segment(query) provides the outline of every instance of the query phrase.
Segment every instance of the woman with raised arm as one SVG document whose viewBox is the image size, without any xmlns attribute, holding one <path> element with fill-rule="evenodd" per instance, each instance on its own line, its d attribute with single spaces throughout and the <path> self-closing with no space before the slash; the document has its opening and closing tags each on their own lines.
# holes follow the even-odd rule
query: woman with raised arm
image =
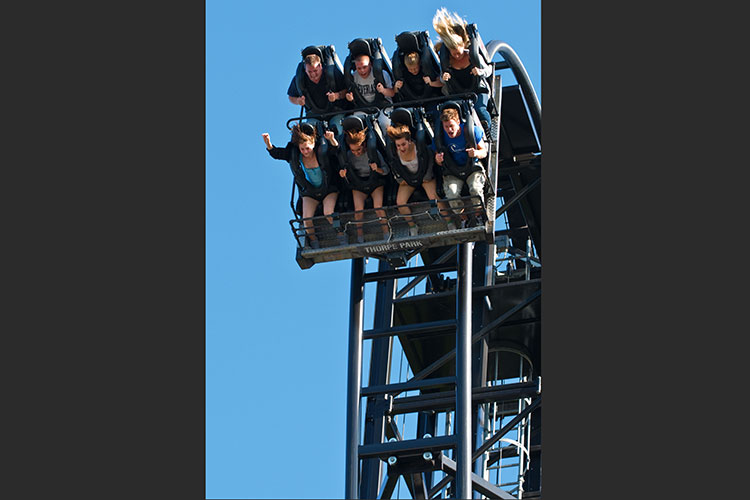
<svg viewBox="0 0 750 500">
<path fill-rule="evenodd" d="M 291 169 L 302 199 L 302 212 L 306 235 L 305 244 L 313 248 L 319 248 L 320 244 L 314 232 L 314 227 L 311 219 L 314 215 L 317 208 L 322 201 L 324 215 L 329 216 L 334 212 L 335 206 L 339 191 L 339 182 L 335 173 L 338 168 L 338 164 L 332 147 L 326 154 L 321 153 L 319 145 L 317 130 L 308 123 L 292 126 L 291 141 L 283 148 L 273 146 L 268 133 L 261 134 L 267 150 L 272 158 L 287 161 Z M 333 147 L 339 147 L 332 131 L 325 131 L 324 136 Z M 328 221 L 332 223 L 331 217 Z"/>
</svg>

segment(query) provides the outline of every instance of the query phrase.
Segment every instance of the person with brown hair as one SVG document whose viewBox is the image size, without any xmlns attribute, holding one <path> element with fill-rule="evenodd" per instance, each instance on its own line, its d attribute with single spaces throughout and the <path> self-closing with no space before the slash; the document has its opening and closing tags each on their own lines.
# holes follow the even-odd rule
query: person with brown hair
<svg viewBox="0 0 750 500">
<path fill-rule="evenodd" d="M 341 111 L 342 112 L 326 119 L 329 124 L 340 132 L 345 109 L 350 107 L 344 98 L 346 90 L 343 84 L 343 74 L 340 81 L 328 81 L 320 55 L 315 51 L 321 48 L 310 46 L 302 50 L 304 73 L 299 69 L 291 81 L 287 93 L 288 99 L 290 103 L 304 107 L 306 115 L 320 113 Z M 309 119 L 308 122 L 315 123 L 318 119 Z"/>
<path fill-rule="evenodd" d="M 362 220 L 363 214 L 359 211 L 364 210 L 365 203 L 368 196 L 372 199 L 373 208 L 378 209 L 383 207 L 384 188 L 390 172 L 390 168 L 379 151 L 375 150 L 375 158 L 371 158 L 367 151 L 366 139 L 367 135 L 367 128 L 359 130 L 344 130 L 344 140 L 348 147 L 344 157 L 345 161 L 339 171 L 339 175 L 348 182 L 351 188 L 354 205 L 356 222 Z M 385 221 L 386 213 L 381 210 L 376 212 L 380 218 L 383 233 L 387 236 L 390 231 Z M 364 242 L 364 234 L 361 224 L 357 224 L 357 242 Z"/>
<path fill-rule="evenodd" d="M 416 189 L 421 186 L 430 200 L 438 200 L 438 195 L 436 190 L 437 184 L 434 173 L 434 166 L 433 155 L 424 150 L 420 150 L 412 136 L 410 128 L 404 124 L 394 124 L 387 129 L 387 134 L 390 139 L 389 143 L 391 166 L 394 177 L 398 185 L 397 198 L 396 203 L 401 214 L 405 215 L 410 227 L 410 234 L 415 237 L 418 233 L 418 229 L 410 216 L 411 212 L 409 208 L 405 206 Z"/>
<path fill-rule="evenodd" d="M 486 178 L 484 167 L 479 161 L 487 156 L 489 151 L 484 140 L 484 135 L 481 127 L 474 125 L 472 130 L 466 130 L 459 113 L 459 105 L 453 102 L 443 104 L 440 117 L 442 128 L 436 132 L 435 141 L 431 144 L 431 148 L 435 153 L 435 163 L 442 167 L 443 179 L 443 189 L 447 199 L 459 198 L 464 184 L 468 185 L 469 194 L 484 200 L 484 186 Z M 461 206 L 460 201 L 450 201 L 450 206 L 455 208 Z"/>
<path fill-rule="evenodd" d="M 314 216 L 319 204 L 322 202 L 324 215 L 329 216 L 334 212 L 339 192 L 339 182 L 335 174 L 338 164 L 332 149 L 326 154 L 321 154 L 320 142 L 316 128 L 307 123 L 292 126 L 291 141 L 283 148 L 273 146 L 268 133 L 261 134 L 267 150 L 272 158 L 287 161 L 291 169 L 302 199 L 302 215 L 307 237 L 305 242 L 313 248 L 319 248 L 319 243 L 314 233 L 314 226 L 310 218 Z M 338 147 L 338 143 L 332 131 L 326 131 L 323 136 L 334 147 Z M 328 217 L 329 223 L 333 222 L 332 218 Z"/>
</svg>

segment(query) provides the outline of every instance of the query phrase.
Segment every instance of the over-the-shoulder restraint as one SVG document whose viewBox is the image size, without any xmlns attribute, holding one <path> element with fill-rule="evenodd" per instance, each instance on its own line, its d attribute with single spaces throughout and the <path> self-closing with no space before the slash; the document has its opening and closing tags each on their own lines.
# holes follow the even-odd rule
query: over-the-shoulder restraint
<svg viewBox="0 0 750 500">
<path fill-rule="evenodd" d="M 467 47 L 469 51 L 470 65 L 476 67 L 482 72 L 486 72 L 487 68 L 491 63 L 490 57 L 478 31 L 476 25 L 472 23 L 467 25 L 466 30 L 469 37 L 469 46 Z M 473 85 L 469 88 L 463 88 L 455 78 L 452 78 L 445 83 L 448 94 L 457 94 L 470 92 L 479 93 L 490 93 L 490 86 L 487 77 L 480 74 L 481 75 L 473 75 Z M 450 52 L 444 44 L 442 44 L 439 51 L 439 56 L 441 65 L 444 72 L 452 73 L 454 70 L 450 66 Z"/>
<path fill-rule="evenodd" d="M 347 130 L 351 130 L 358 131 L 366 129 L 365 141 L 368 163 L 373 163 L 377 164 L 378 168 L 384 169 L 385 166 L 381 163 L 377 147 L 377 138 L 374 131 L 373 120 L 374 115 L 358 116 L 351 116 L 345 117 L 342 123 L 342 127 L 343 131 L 338 140 L 339 144 L 338 156 L 339 164 L 346 169 L 346 179 L 353 189 L 361 191 L 368 191 L 376 187 L 385 183 L 385 176 L 373 173 L 366 177 L 360 176 L 350 162 L 346 153 L 349 151 L 349 146 L 345 139 Z"/>
<path fill-rule="evenodd" d="M 321 63 L 325 80 L 326 91 L 337 92 L 345 88 L 345 82 L 343 68 L 333 45 L 306 46 L 301 52 L 303 60 L 297 65 L 295 80 L 298 92 L 305 97 L 306 106 L 314 113 L 325 113 L 333 111 L 335 104 L 326 100 L 326 106 L 322 108 L 318 106 L 310 96 L 306 78 L 304 58 L 311 54 L 315 54 L 321 59 Z"/>
<path fill-rule="evenodd" d="M 434 46 L 427 31 L 409 31 L 401 33 L 395 37 L 397 48 L 393 54 L 392 61 L 394 80 L 404 80 L 405 75 L 408 71 L 404 63 L 404 57 L 408 54 L 414 52 L 419 54 L 422 73 L 432 80 L 438 80 L 442 72 L 439 58 L 435 51 Z M 395 96 L 401 101 L 415 100 L 426 97 L 430 88 L 425 84 L 422 93 L 416 93 L 405 84 Z"/>
<path fill-rule="evenodd" d="M 465 164 L 459 165 L 454 159 L 444 140 L 444 133 L 439 115 L 435 124 L 436 133 L 434 138 L 436 151 L 443 154 L 443 169 L 449 174 L 464 180 L 472 173 L 476 171 L 482 171 L 483 167 L 478 158 L 468 157 Z M 460 101 L 448 101 L 441 105 L 439 109 L 440 113 L 447 108 L 453 108 L 457 110 L 463 126 L 463 132 L 467 147 L 474 149 L 478 148 L 474 133 L 473 104 L 468 100 L 462 100 Z"/>
<path fill-rule="evenodd" d="M 380 83 L 385 86 L 386 82 L 383 74 L 387 73 L 392 82 L 394 79 L 391 61 L 383 46 L 381 38 L 358 38 L 351 41 L 348 45 L 349 53 L 345 59 L 343 67 L 344 78 L 346 87 L 354 96 L 354 102 L 357 107 L 375 106 L 382 108 L 392 105 L 382 94 L 377 93 L 373 103 L 366 102 L 358 90 L 353 79 L 353 71 L 356 71 L 355 64 L 355 59 L 361 55 L 367 55 L 370 57 L 375 84 Z"/>
<path fill-rule="evenodd" d="M 429 163 L 429 157 L 432 153 L 429 149 L 429 145 L 432 141 L 432 137 L 427 128 L 424 126 L 422 114 L 419 108 L 395 108 L 390 116 L 392 124 L 402 124 L 408 126 L 417 148 L 418 170 L 414 173 L 410 172 L 401 162 L 400 158 L 396 149 L 395 142 L 389 137 L 387 137 L 387 152 L 389 164 L 394 172 L 411 186 L 417 188 L 421 186 Z"/>
<path fill-rule="evenodd" d="M 313 186 L 308 180 L 301 165 L 301 161 L 299 148 L 294 145 L 291 149 L 291 157 L 289 163 L 293 176 L 299 188 L 301 196 L 309 196 L 314 197 L 326 194 L 333 179 L 330 178 L 331 173 L 330 168 L 331 168 L 328 156 L 330 147 L 327 140 L 323 137 L 324 129 L 322 122 L 317 122 L 314 126 L 309 123 L 301 123 L 300 126 L 301 131 L 308 135 L 313 135 L 313 126 L 318 131 L 315 146 L 316 156 L 320 167 L 323 179 L 321 186 Z"/>
</svg>

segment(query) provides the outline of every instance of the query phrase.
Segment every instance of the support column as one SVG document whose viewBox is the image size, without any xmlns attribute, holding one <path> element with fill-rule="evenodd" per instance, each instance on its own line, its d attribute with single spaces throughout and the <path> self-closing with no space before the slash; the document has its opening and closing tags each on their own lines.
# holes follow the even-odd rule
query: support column
<svg viewBox="0 0 750 500">
<path fill-rule="evenodd" d="M 362 367 L 363 317 L 364 279 L 364 258 L 352 259 L 352 267 L 350 297 L 350 313 L 348 359 L 346 441 L 345 492 L 344 499 L 358 499 L 358 482 L 359 460 L 358 454 L 359 438 L 359 410 Z"/>
<path fill-rule="evenodd" d="M 473 243 L 463 243 L 459 245 L 456 317 L 457 318 L 456 369 L 457 388 L 456 395 L 456 413 L 455 432 L 457 436 L 456 463 L 456 498 L 468 499 L 472 498 L 472 485 L 471 481 L 472 463 L 471 363 L 472 311 L 472 251 Z"/>
<path fill-rule="evenodd" d="M 363 444 L 381 443 L 385 441 L 385 433 L 386 419 L 384 413 L 386 395 L 369 396 L 364 404 L 365 418 Z M 390 367 L 393 336 L 373 339 L 372 344 L 368 386 L 387 385 L 390 377 Z M 395 292 L 395 279 L 389 279 L 377 282 L 373 323 L 373 329 L 384 329 L 392 327 L 393 303 Z M 378 458 L 362 459 L 362 465 L 360 487 L 360 498 L 377 498 L 385 465 L 383 461 Z M 378 272 L 386 272 L 392 269 L 388 263 L 381 260 L 378 264 Z"/>
</svg>

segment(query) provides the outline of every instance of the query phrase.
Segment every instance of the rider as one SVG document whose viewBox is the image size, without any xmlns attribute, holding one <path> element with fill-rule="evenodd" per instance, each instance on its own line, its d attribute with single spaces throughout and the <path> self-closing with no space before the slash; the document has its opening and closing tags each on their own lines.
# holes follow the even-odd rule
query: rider
<svg viewBox="0 0 750 500">
<path fill-rule="evenodd" d="M 444 8 L 440 8 L 433 19 L 433 26 L 441 39 L 442 45 L 439 49 L 443 71 L 442 79 L 446 84 L 446 89 L 449 94 L 458 93 L 473 92 L 477 96 L 474 106 L 486 133 L 490 133 L 491 118 L 487 108 L 489 97 L 489 85 L 487 80 L 492 74 L 495 68 L 485 58 L 486 51 L 475 31 L 475 26 L 469 24 L 457 14 L 451 14 Z M 475 33 L 473 42 L 470 33 Z"/>
<path fill-rule="evenodd" d="M 382 99 L 376 99 L 379 93 L 383 96 L 387 105 L 392 104 L 392 99 L 395 93 L 390 75 L 385 71 L 383 71 L 384 84 L 376 81 L 372 69 L 372 65 L 370 56 L 366 54 L 360 54 L 354 58 L 354 64 L 356 71 L 352 76 L 353 80 L 358 96 L 356 105 L 365 106 L 376 103 Z M 378 115 L 378 123 L 383 133 L 391 122 L 382 110 Z M 344 95 L 347 101 L 351 102 L 355 102 L 355 94 L 351 91 L 346 91 Z"/>
<path fill-rule="evenodd" d="M 430 146 L 435 153 L 435 163 L 442 167 L 443 189 L 447 199 L 451 199 L 450 206 L 455 209 L 461 206 L 461 202 L 452 200 L 460 197 L 465 182 L 468 186 L 470 195 L 477 196 L 484 201 L 484 187 L 486 179 L 486 174 L 483 165 L 479 160 L 487 156 L 488 150 L 481 127 L 474 125 L 472 130 L 467 130 L 460 117 L 460 106 L 454 102 L 448 102 L 443 105 L 440 117 L 442 127 L 436 134 L 436 139 Z M 473 124 L 473 120 L 467 121 Z"/>
<path fill-rule="evenodd" d="M 268 133 L 261 134 L 267 150 L 272 158 L 287 161 L 291 169 L 302 199 L 302 214 L 306 237 L 306 243 L 313 248 L 319 248 L 319 243 L 314 231 L 313 221 L 309 218 L 314 216 L 318 205 L 322 202 L 324 215 L 328 216 L 329 223 L 334 223 L 330 216 L 334 211 L 339 192 L 339 182 L 335 172 L 338 166 L 334 150 L 330 147 L 326 153 L 322 152 L 317 130 L 309 122 L 292 126 L 291 141 L 283 148 L 273 146 Z M 332 131 L 326 131 L 323 136 L 334 148 L 339 146 Z"/>
<path fill-rule="evenodd" d="M 366 142 L 367 134 L 367 129 L 357 130 L 345 130 L 344 139 L 349 148 L 344 157 L 345 159 L 339 170 L 339 175 L 348 182 L 351 188 L 355 212 L 355 220 L 360 221 L 363 217 L 363 213 L 365 202 L 368 196 L 372 199 L 373 208 L 378 209 L 383 206 L 384 188 L 390 172 L 390 168 L 379 151 L 375 150 L 373 159 L 368 155 Z M 380 210 L 376 212 L 380 218 L 382 231 L 387 238 L 389 231 L 388 225 L 384 222 L 386 215 L 384 211 Z M 357 241 L 361 243 L 365 240 L 361 224 L 357 224 Z"/>
<path fill-rule="evenodd" d="M 351 107 L 343 98 L 346 91 L 343 81 L 343 73 L 340 79 L 335 78 L 336 73 L 327 76 L 321 60 L 322 51 L 320 47 L 311 46 L 302 50 L 304 72 L 299 69 L 290 83 L 287 93 L 289 102 L 296 105 L 304 106 L 306 115 L 340 111 L 340 113 L 327 118 L 329 125 L 336 128 L 336 134 L 341 133 L 341 125 L 344 115 L 343 111 Z M 315 119 L 309 119 L 308 122 L 315 122 Z M 333 50 L 324 47 L 323 50 Z"/>
<path fill-rule="evenodd" d="M 406 206 L 413 192 L 421 186 L 430 200 L 438 200 L 438 195 L 436 190 L 437 184 L 434 171 L 434 157 L 427 149 L 424 144 L 419 147 L 413 138 L 409 125 L 398 123 L 394 123 L 386 129 L 389 140 L 388 150 L 393 174 L 398 186 L 396 203 L 401 214 L 405 215 L 410 227 L 410 234 L 415 237 L 418 233 L 418 229 L 410 216 L 411 210 Z"/>
</svg>

